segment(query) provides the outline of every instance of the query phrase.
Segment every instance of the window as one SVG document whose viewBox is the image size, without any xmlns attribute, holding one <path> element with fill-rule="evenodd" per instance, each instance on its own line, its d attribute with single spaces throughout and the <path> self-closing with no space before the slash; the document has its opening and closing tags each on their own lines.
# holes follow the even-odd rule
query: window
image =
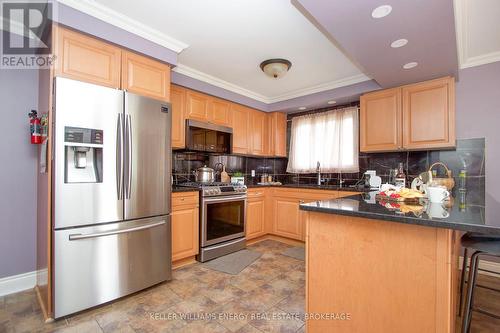
<svg viewBox="0 0 500 333">
<path fill-rule="evenodd" d="M 358 147 L 358 107 L 350 107 L 344 109 L 334 110 L 322 113 L 300 116 L 292 119 L 291 135 L 289 159 L 287 168 L 287 172 L 294 173 L 311 173 L 316 171 L 318 160 L 321 164 L 321 172 L 359 172 Z"/>
</svg>

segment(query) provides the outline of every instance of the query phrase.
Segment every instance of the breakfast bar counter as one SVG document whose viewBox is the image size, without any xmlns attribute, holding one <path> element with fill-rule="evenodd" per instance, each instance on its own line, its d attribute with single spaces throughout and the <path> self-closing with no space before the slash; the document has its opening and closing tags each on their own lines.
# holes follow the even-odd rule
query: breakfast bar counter
<svg viewBox="0 0 500 333">
<path fill-rule="evenodd" d="M 307 332 L 455 332 L 458 284 L 458 262 L 461 235 L 466 231 L 500 234 L 500 228 L 488 222 L 484 205 L 462 205 L 457 198 L 453 204 L 404 204 L 375 200 L 375 191 L 336 199 L 301 204 L 300 208 L 305 215 L 306 231 L 306 311 L 311 317 L 307 318 Z M 328 317 L 320 314 L 337 314 Z"/>
</svg>

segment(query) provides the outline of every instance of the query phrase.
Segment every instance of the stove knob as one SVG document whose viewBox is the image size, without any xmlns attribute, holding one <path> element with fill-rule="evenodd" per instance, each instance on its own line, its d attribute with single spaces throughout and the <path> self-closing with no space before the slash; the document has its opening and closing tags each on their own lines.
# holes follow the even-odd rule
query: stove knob
<svg viewBox="0 0 500 333">
<path fill-rule="evenodd" d="M 217 194 L 217 191 L 215 189 L 211 189 L 210 192 L 210 194 Z"/>
</svg>

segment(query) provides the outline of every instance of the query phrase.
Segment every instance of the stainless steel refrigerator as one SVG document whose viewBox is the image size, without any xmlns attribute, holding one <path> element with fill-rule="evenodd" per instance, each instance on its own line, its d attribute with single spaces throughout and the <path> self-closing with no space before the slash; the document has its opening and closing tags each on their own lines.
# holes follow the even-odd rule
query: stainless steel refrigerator
<svg viewBox="0 0 500 333">
<path fill-rule="evenodd" d="M 171 278 L 171 116 L 168 103 L 163 102 L 114 89 L 62 78 L 56 78 L 54 102 L 55 119 L 54 134 L 53 233 L 54 305 L 56 318 L 92 307 L 140 290 Z"/>
</svg>

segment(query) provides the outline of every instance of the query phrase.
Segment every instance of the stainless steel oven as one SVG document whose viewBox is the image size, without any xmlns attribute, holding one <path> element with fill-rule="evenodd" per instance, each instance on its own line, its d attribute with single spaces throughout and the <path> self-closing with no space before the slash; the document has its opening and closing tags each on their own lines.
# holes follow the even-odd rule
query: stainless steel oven
<svg viewBox="0 0 500 333">
<path fill-rule="evenodd" d="M 181 186 L 195 187 L 200 190 L 200 250 L 196 260 L 204 262 L 245 248 L 246 213 L 247 205 L 247 189 L 245 185 L 221 183 L 204 184 L 196 183 L 186 183 Z"/>
<path fill-rule="evenodd" d="M 201 221 L 201 245 L 204 247 L 216 244 L 237 238 L 244 237 L 245 233 L 246 217 L 246 193 L 245 195 L 210 197 L 202 198 Z"/>
</svg>

